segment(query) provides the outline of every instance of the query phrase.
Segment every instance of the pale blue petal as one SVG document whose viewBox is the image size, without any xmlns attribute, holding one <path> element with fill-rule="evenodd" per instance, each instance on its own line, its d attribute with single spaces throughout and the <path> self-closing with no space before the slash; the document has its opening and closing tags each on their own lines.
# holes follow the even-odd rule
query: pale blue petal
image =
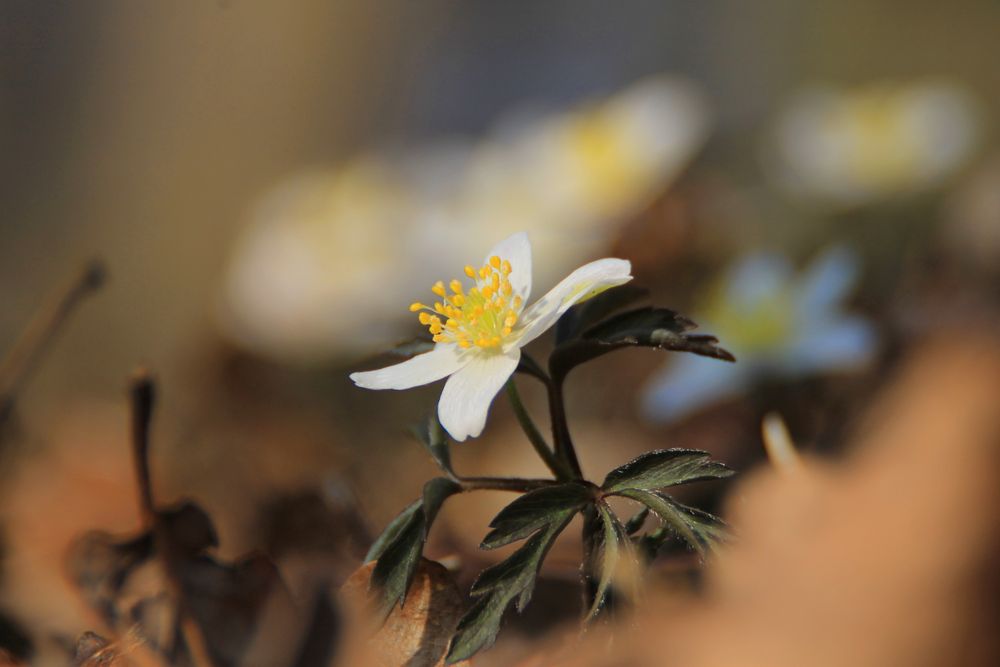
<svg viewBox="0 0 1000 667">
<path fill-rule="evenodd" d="M 874 328 L 863 318 L 846 316 L 837 320 L 833 320 L 807 328 L 789 347 L 782 361 L 783 371 L 797 375 L 823 371 L 849 370 L 859 368 L 868 362 L 876 352 L 877 336 Z"/>
<path fill-rule="evenodd" d="M 677 355 L 664 372 L 654 377 L 642 392 L 640 409 L 643 415 L 651 421 L 664 422 L 675 420 L 705 406 L 739 394 L 748 386 L 750 378 L 748 367 L 693 355 Z"/>
<path fill-rule="evenodd" d="M 791 266 L 786 258 L 774 253 L 756 252 L 744 257 L 728 270 L 726 277 L 726 302 L 740 310 L 751 309 L 752 305 L 769 298 L 775 293 L 785 288 L 792 279 L 793 275 Z"/>
<path fill-rule="evenodd" d="M 823 318 L 849 296 L 856 283 L 859 271 L 857 257 L 847 246 L 838 245 L 829 248 L 814 260 L 802 276 L 796 297 L 796 307 L 799 317 L 814 319 Z"/>
</svg>

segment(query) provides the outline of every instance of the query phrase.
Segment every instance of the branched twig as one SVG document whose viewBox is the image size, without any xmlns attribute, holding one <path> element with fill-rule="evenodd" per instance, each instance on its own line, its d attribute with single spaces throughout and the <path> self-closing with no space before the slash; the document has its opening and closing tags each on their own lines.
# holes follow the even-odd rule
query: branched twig
<svg viewBox="0 0 1000 667">
<path fill-rule="evenodd" d="M 133 377 L 130 386 L 130 393 L 132 417 L 132 444 L 143 522 L 153 535 L 155 550 L 161 560 L 170 594 L 176 605 L 176 619 L 193 663 L 197 667 L 214 667 L 204 634 L 190 612 L 180 571 L 181 555 L 161 514 L 156 511 L 152 489 L 149 462 L 149 435 L 155 398 L 155 384 L 149 373 L 141 369 Z"/>
<path fill-rule="evenodd" d="M 70 285 L 51 297 L 37 312 L 0 365 L 0 427 L 8 419 L 13 410 L 18 394 L 50 343 L 73 311 L 85 297 L 97 290 L 106 280 L 105 266 L 99 261 L 95 260 L 87 264 Z"/>
</svg>

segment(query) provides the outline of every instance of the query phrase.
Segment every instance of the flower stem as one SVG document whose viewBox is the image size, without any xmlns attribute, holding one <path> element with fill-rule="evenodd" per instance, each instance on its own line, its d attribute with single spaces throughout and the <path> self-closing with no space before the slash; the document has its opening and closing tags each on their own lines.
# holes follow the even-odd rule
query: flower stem
<svg viewBox="0 0 1000 667">
<path fill-rule="evenodd" d="M 574 479 L 583 479 L 583 475 L 568 428 L 561 383 L 557 380 L 550 380 L 547 385 L 553 436 L 555 443 L 555 455 L 564 466 L 569 468 Z"/>
<path fill-rule="evenodd" d="M 507 396 L 521 426 L 535 450 L 557 479 L 564 480 L 573 478 L 572 470 L 550 449 L 543 436 L 532 420 L 523 403 L 517 390 L 515 381 L 512 376 L 506 384 Z"/>
</svg>

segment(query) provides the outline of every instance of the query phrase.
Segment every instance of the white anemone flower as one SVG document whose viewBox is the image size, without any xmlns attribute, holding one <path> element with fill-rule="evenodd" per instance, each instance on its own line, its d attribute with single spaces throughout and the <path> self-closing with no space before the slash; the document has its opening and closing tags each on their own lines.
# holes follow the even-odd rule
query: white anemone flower
<svg viewBox="0 0 1000 667">
<path fill-rule="evenodd" d="M 613 258 L 595 260 L 573 271 L 538 301 L 525 308 L 532 284 L 531 247 L 526 233 L 519 232 L 500 242 L 487 255 L 481 267 L 465 266 L 465 274 L 474 282 L 468 289 L 457 279 L 449 283 L 450 294 L 441 280 L 431 288 L 440 300 L 431 307 L 417 301 L 409 307 L 434 336 L 435 348 L 401 363 L 374 371 L 353 373 L 350 377 L 360 387 L 371 389 L 406 389 L 448 378 L 438 404 L 438 416 L 442 425 L 456 441 L 478 436 L 482 432 L 491 402 L 519 365 L 522 348 L 552 326 L 567 309 L 609 288 L 626 283 L 632 278 L 630 261 Z"/>
<path fill-rule="evenodd" d="M 803 91 L 792 100 L 777 122 L 773 148 L 776 176 L 790 191 L 841 205 L 858 205 L 933 187 L 962 167 L 972 155 L 982 134 L 981 112 L 977 101 L 963 89 L 946 83 L 925 82 L 906 85 L 878 84 L 843 90 L 825 86 Z"/>
</svg>

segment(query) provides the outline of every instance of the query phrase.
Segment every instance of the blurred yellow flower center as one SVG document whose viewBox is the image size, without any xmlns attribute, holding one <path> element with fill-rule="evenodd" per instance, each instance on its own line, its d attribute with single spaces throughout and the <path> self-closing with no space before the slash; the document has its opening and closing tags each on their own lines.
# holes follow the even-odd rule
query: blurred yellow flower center
<svg viewBox="0 0 1000 667">
<path fill-rule="evenodd" d="M 512 270 L 510 262 L 494 255 L 478 270 L 471 266 L 465 266 L 465 273 L 475 284 L 466 291 L 458 279 L 449 282 L 450 294 L 441 280 L 436 283 L 431 289 L 441 300 L 429 306 L 417 301 L 410 306 L 410 312 L 418 312 L 419 322 L 427 327 L 436 343 L 454 343 L 463 348 L 477 347 L 482 349 L 499 348 L 517 322 L 522 303 L 521 297 L 513 294 L 509 276 Z"/>
</svg>

